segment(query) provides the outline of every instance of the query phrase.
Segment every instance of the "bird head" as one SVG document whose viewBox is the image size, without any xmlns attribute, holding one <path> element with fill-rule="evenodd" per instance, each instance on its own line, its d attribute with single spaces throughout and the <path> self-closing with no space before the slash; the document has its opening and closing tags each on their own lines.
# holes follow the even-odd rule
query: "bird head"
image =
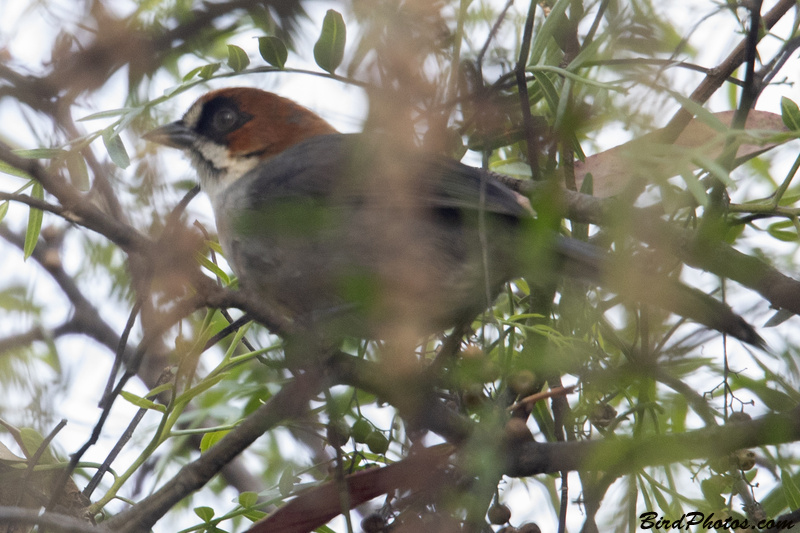
<svg viewBox="0 0 800 533">
<path fill-rule="evenodd" d="M 313 112 L 286 98 L 255 88 L 236 87 L 212 91 L 199 98 L 179 120 L 153 130 L 143 137 L 148 140 L 186 151 L 199 176 L 202 188 L 213 200 L 217 192 L 226 188 L 260 163 L 313 136 L 336 133 L 335 129 Z"/>
</svg>

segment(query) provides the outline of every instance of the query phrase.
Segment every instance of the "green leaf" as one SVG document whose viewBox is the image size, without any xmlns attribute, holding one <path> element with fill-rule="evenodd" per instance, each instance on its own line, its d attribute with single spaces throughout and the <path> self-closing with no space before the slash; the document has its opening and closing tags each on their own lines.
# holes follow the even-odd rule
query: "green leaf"
<svg viewBox="0 0 800 533">
<path fill-rule="evenodd" d="M 256 492 L 249 491 L 243 492 L 238 496 L 238 501 L 241 506 L 246 508 L 254 506 L 258 503 L 258 495 Z"/>
<path fill-rule="evenodd" d="M 694 163 L 713 174 L 714 176 L 729 187 L 734 187 L 735 183 L 732 179 L 728 170 L 714 160 L 708 157 L 700 155 L 693 159 Z"/>
<path fill-rule="evenodd" d="M 278 485 L 281 496 L 286 497 L 291 495 L 295 483 L 297 479 L 293 472 L 293 468 L 290 464 L 284 470 L 280 477 Z"/>
<path fill-rule="evenodd" d="M 580 193 L 592 196 L 594 188 L 593 177 L 592 173 L 587 173 L 584 178 L 580 188 Z"/>
<path fill-rule="evenodd" d="M 29 159 L 50 159 L 63 156 L 66 152 L 65 150 L 57 148 L 35 148 L 37 149 L 17 150 L 13 151 L 18 156 Z"/>
<path fill-rule="evenodd" d="M 231 281 L 227 273 L 222 270 L 218 265 L 213 262 L 208 258 L 201 253 L 197 253 L 196 256 L 197 261 L 205 268 L 207 269 L 221 280 L 225 286 L 230 285 Z"/>
<path fill-rule="evenodd" d="M 31 179 L 31 176 L 25 172 L 3 161 L 0 161 L 0 172 L 14 176 L 23 178 L 27 179 Z"/>
<path fill-rule="evenodd" d="M 764 405 L 771 410 L 779 412 L 787 412 L 797 405 L 796 399 L 791 397 L 785 392 L 777 390 L 773 385 L 771 386 L 763 381 L 756 380 L 742 375 L 733 375 L 732 384 L 737 391 L 740 388 L 746 389 L 752 394 L 757 395 Z"/>
<path fill-rule="evenodd" d="M 710 507 L 715 509 L 724 508 L 725 504 L 725 500 L 721 494 L 728 488 L 722 476 L 715 475 L 701 482 L 701 490 Z"/>
<path fill-rule="evenodd" d="M 191 70 L 183 76 L 182 81 L 186 82 L 190 80 L 196 75 L 204 68 L 202 65 Z"/>
<path fill-rule="evenodd" d="M 9 201 L 5 201 L 1 203 L 0 204 L 0 222 L 2 222 L 8 211 L 9 207 Z"/>
<path fill-rule="evenodd" d="M 199 73 L 199 77 L 206 80 L 212 77 L 215 72 L 221 67 L 221 63 L 213 63 L 204 66 L 200 69 Z"/>
<path fill-rule="evenodd" d="M 768 233 L 776 239 L 786 242 L 793 242 L 798 240 L 798 233 L 792 220 L 783 220 L 770 224 L 767 228 Z"/>
<path fill-rule="evenodd" d="M 332 74 L 341 63 L 343 58 L 346 39 L 346 28 L 342 15 L 334 10 L 328 10 L 324 19 L 321 34 L 314 47 L 314 57 L 317 64 L 324 70 Z"/>
<path fill-rule="evenodd" d="M 32 428 L 21 428 L 19 432 L 24 454 L 30 460 L 44 443 L 44 437 L 36 430 Z M 44 450 L 39 459 L 39 464 L 55 464 L 59 462 L 50 450 L 49 446 L 44 449 Z"/>
<path fill-rule="evenodd" d="M 534 84 L 538 84 L 542 91 L 549 107 L 554 111 L 558 108 L 559 97 L 556 89 L 551 80 L 546 75 L 536 76 Z"/>
<path fill-rule="evenodd" d="M 197 385 L 184 392 L 175 399 L 175 405 L 185 405 L 191 399 L 201 394 L 218 383 L 228 375 L 225 371 L 215 376 L 204 379 Z"/>
<path fill-rule="evenodd" d="M 563 22 L 563 15 L 571 3 L 571 0 L 559 0 L 551 8 L 544 22 L 539 29 L 535 32 L 530 51 L 528 64 L 533 65 L 538 64 L 542 55 L 551 41 L 553 36 Z"/>
<path fill-rule="evenodd" d="M 121 108 L 103 111 L 88 115 L 77 120 L 79 121 L 88 121 L 105 118 L 109 118 L 123 115 L 135 109 L 134 108 L 126 107 L 125 108 Z"/>
<path fill-rule="evenodd" d="M 665 514 L 671 512 L 671 507 L 668 501 L 661 490 L 656 486 L 652 484 L 651 489 L 654 497 L 659 507 Z"/>
<path fill-rule="evenodd" d="M 206 433 L 202 437 L 200 445 L 200 449 L 201 453 L 203 453 L 212 447 L 230 432 L 226 430 L 224 431 L 214 431 Z"/>
<path fill-rule="evenodd" d="M 227 45 L 228 53 L 228 64 L 234 72 L 240 72 L 246 68 L 250 62 L 246 52 L 241 48 L 235 45 Z"/>
<path fill-rule="evenodd" d="M 113 133 L 111 129 L 104 130 L 102 137 L 104 144 L 111 160 L 119 167 L 123 169 L 127 168 L 130 164 L 130 158 L 119 135 Z"/>
<path fill-rule="evenodd" d="M 790 473 L 782 469 L 781 472 L 781 484 L 789 509 L 796 509 L 800 508 L 800 490 L 794 481 Z"/>
<path fill-rule="evenodd" d="M 34 250 L 38 240 L 42 225 L 43 217 L 43 210 L 31 207 L 29 211 L 28 223 L 26 231 L 23 249 L 25 261 L 31 256 Z M 44 197 L 42 184 L 38 182 L 34 182 L 31 196 L 42 201 Z"/>
<path fill-rule="evenodd" d="M 149 391 L 145 396 L 145 398 L 150 397 L 155 397 L 165 391 L 173 389 L 174 385 L 171 383 L 165 383 L 156 387 L 155 387 Z"/>
<path fill-rule="evenodd" d="M 708 206 L 708 197 L 705 188 L 698 178 L 691 172 L 686 171 L 680 173 L 685 182 L 689 191 L 690 191 L 699 205 Z"/>
<path fill-rule="evenodd" d="M 165 406 L 146 399 L 134 394 L 127 391 L 121 391 L 120 393 L 123 398 L 127 401 L 136 406 L 143 409 L 155 410 L 161 412 L 165 412 Z"/>
<path fill-rule="evenodd" d="M 271 65 L 283 69 L 288 56 L 288 52 L 286 46 L 280 38 L 272 36 L 258 37 L 260 56 Z"/>
<path fill-rule="evenodd" d="M 671 95 L 690 113 L 695 116 L 700 121 L 711 128 L 720 133 L 727 133 L 729 128 L 714 114 L 700 104 L 689 98 L 677 92 L 668 90 L 667 92 Z"/>
<path fill-rule="evenodd" d="M 266 517 L 267 513 L 259 510 L 253 509 L 248 509 L 241 514 L 252 522 L 256 522 Z M 318 529 L 314 531 L 320 531 Z"/>
<path fill-rule="evenodd" d="M 800 131 L 800 110 L 795 102 L 786 97 L 781 97 L 781 114 L 784 124 L 791 130 L 796 131 Z"/>
<path fill-rule="evenodd" d="M 215 512 L 213 508 L 206 506 L 200 506 L 202 507 L 197 507 L 193 509 L 196 515 L 202 520 L 207 523 L 214 517 Z"/>
<path fill-rule="evenodd" d="M 85 160 L 81 154 L 76 152 L 72 152 L 67 156 L 66 161 L 67 169 L 72 183 L 79 191 L 88 191 L 90 187 L 88 170 Z"/>
</svg>

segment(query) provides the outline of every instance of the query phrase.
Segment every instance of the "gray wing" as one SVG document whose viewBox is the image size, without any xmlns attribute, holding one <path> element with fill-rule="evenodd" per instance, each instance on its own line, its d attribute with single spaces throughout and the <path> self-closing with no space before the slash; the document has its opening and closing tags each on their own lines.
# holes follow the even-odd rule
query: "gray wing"
<svg viewBox="0 0 800 533">
<path fill-rule="evenodd" d="M 359 174 L 380 172 L 381 165 L 371 154 L 371 143 L 362 135 L 333 134 L 311 138 L 290 148 L 257 167 L 232 186 L 248 199 L 252 208 L 264 202 L 301 197 L 323 200 L 334 197 L 341 202 L 362 202 L 366 193 L 365 188 L 352 187 L 349 193 L 341 194 L 343 190 L 347 191 L 346 182 L 357 184 L 363 180 Z M 529 210 L 520 200 L 520 196 L 501 183 L 489 173 L 444 157 L 425 155 L 416 154 L 408 160 L 419 162 L 413 166 L 419 175 L 413 177 L 423 185 L 424 194 L 414 199 L 422 206 L 476 210 L 482 208 L 488 212 L 523 218 L 531 216 Z"/>
</svg>

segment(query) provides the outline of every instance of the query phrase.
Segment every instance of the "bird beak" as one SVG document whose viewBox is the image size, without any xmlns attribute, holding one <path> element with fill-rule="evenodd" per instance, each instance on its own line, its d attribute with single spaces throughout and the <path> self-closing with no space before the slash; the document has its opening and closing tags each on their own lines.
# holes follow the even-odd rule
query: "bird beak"
<svg viewBox="0 0 800 533">
<path fill-rule="evenodd" d="M 182 121 L 176 121 L 149 131 L 143 137 L 144 139 L 167 146 L 180 149 L 185 149 L 192 146 L 197 137 L 196 133 L 190 129 L 186 127 Z"/>
</svg>

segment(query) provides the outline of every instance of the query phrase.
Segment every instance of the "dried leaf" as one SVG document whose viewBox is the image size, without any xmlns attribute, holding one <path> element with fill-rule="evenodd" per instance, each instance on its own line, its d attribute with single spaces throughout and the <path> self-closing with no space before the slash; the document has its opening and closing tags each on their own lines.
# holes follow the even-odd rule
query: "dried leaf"
<svg viewBox="0 0 800 533">
<path fill-rule="evenodd" d="M 624 144 L 575 162 L 575 176 L 579 189 L 586 174 L 592 174 L 594 181 L 594 195 L 600 197 L 607 197 L 615 195 L 623 191 L 638 177 L 648 181 L 656 173 L 664 177 L 676 175 L 688 168 L 683 159 L 675 157 L 674 147 L 689 149 L 707 145 L 709 149 L 703 155 L 706 159 L 715 160 L 721 153 L 725 144 L 725 137 L 703 121 L 694 118 L 673 145 L 665 145 L 657 141 L 664 130 L 658 130 Z M 748 116 L 746 129 L 785 132 L 789 131 L 780 115 L 763 111 L 751 111 Z M 780 141 L 739 145 L 737 153 L 737 165 L 787 141 Z M 714 114 L 715 118 L 725 124 L 730 125 L 735 111 L 726 111 Z M 643 154 L 647 154 L 649 164 L 645 166 L 641 164 Z M 659 165 L 653 165 L 652 161 L 657 161 Z"/>
</svg>

